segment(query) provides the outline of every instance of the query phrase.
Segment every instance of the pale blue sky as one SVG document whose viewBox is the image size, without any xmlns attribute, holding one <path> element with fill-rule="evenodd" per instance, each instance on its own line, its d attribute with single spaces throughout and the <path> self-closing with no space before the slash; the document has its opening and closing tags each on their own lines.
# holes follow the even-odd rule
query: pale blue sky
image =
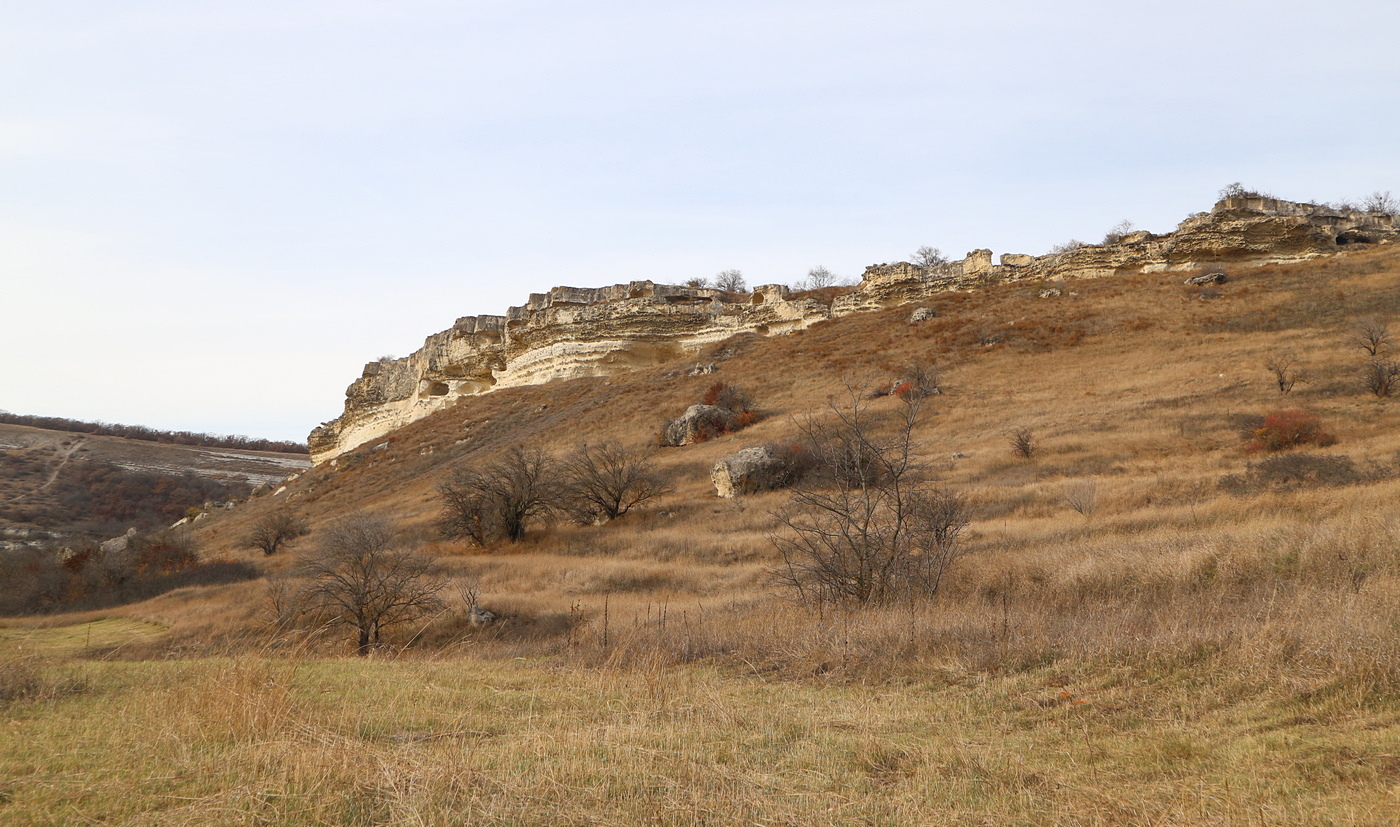
<svg viewBox="0 0 1400 827">
<path fill-rule="evenodd" d="M 344 389 L 368 359 L 408 353 L 460 315 L 498 312 L 556 284 L 591 286 L 643 278 L 674 282 L 738 267 L 752 283 L 796 281 L 818 263 L 852 279 L 869 263 L 898 260 L 927 243 L 958 257 L 971 248 L 1037 253 L 1071 237 L 1093 240 L 1122 218 L 1163 233 L 1235 180 L 1293 199 L 1333 200 L 1400 188 L 1400 60 L 1394 46 L 1400 3 L 1372 0 L 1332 6 L 1314 2 L 712 2 L 156 1 L 6 0 L 0 21 L 0 409 L 293 439 L 340 412 Z"/>
</svg>

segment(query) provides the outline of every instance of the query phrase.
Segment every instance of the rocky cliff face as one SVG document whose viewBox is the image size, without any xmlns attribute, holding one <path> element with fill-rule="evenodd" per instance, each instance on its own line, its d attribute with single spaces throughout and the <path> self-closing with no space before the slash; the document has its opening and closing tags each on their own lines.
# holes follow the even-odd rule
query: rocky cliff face
<svg viewBox="0 0 1400 827">
<path fill-rule="evenodd" d="M 933 293 L 1011 281 L 1095 278 L 1124 273 L 1179 271 L 1218 264 L 1256 264 L 1299 261 L 1333 253 L 1350 244 L 1384 242 L 1397 236 L 1394 215 L 1338 210 L 1262 197 L 1235 197 L 1222 200 L 1209 212 L 1191 216 L 1169 235 L 1133 232 L 1111 244 L 1089 245 L 1044 256 L 1005 254 L 994 265 L 991 250 L 975 250 L 962 260 L 926 268 L 904 262 L 869 266 L 858 288 L 827 306 L 811 299 L 794 298 L 784 285 L 764 285 L 745 295 L 640 281 L 594 289 L 557 287 L 500 316 L 463 317 L 448 330 L 429 336 L 421 349 L 406 358 L 370 362 L 347 391 L 343 415 L 314 429 L 308 438 L 313 462 L 321 463 L 468 396 L 500 388 L 582 376 L 598 376 L 669 361 L 740 332 L 784 334 L 826 318 L 917 301 Z"/>
</svg>

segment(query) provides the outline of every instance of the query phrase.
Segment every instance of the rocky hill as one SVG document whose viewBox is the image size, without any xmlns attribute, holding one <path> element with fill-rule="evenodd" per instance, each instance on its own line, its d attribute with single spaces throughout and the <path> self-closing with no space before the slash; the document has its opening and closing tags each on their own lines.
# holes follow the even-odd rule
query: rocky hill
<svg viewBox="0 0 1400 827">
<path fill-rule="evenodd" d="M 136 525 L 145 528 L 167 525 L 191 507 L 208 500 L 222 501 L 245 497 L 252 487 L 278 482 L 310 465 L 306 454 L 176 444 L 0 423 L 0 551 L 62 536 L 89 536 L 98 540 Z"/>
<path fill-rule="evenodd" d="M 1223 266 L 1290 263 L 1333 254 L 1350 245 L 1386 242 L 1397 236 L 1395 216 L 1246 194 L 1221 199 L 1210 212 L 1189 216 L 1171 233 L 1130 232 L 1096 245 L 1078 245 L 1046 255 L 1003 254 L 994 264 L 992 250 L 974 250 L 962 260 L 923 267 L 905 262 L 868 266 L 859 285 L 840 296 L 793 292 L 783 285 L 762 285 L 745 294 L 640 281 L 593 289 L 557 287 L 499 315 L 462 317 L 449 329 L 428 337 L 423 347 L 408 357 L 370 362 L 347 390 L 343 414 L 311 431 L 308 441 L 314 463 L 322 463 L 465 398 L 498 389 L 587 376 L 603 376 L 671 361 L 741 332 L 768 336 L 789 333 L 825 319 L 918 301 L 934 293 L 971 290 L 999 283 L 1091 279 L 1123 274 L 1207 270 Z"/>
</svg>

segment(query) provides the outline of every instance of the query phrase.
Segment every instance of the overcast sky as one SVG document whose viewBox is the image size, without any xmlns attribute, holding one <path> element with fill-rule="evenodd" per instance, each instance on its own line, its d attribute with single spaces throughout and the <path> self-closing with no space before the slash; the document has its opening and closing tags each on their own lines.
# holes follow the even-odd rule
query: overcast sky
<svg viewBox="0 0 1400 827">
<path fill-rule="evenodd" d="M 1359 0 L 1341 6 L 1280 0 L 861 2 L 588 2 L 377 0 L 4 0 L 0 19 L 0 410 L 297 440 L 341 410 L 344 390 L 367 360 L 408 353 L 459 316 L 498 312 L 554 285 L 595 286 L 642 278 L 671 283 L 738 267 L 751 284 L 796 281 L 818 263 L 852 279 L 869 263 L 900 260 L 925 243 L 958 257 L 973 248 L 1036 254 L 1072 237 L 1094 241 L 1121 219 L 1164 233 L 1234 180 L 1296 200 L 1337 200 L 1400 187 L 1400 2 Z"/>
</svg>

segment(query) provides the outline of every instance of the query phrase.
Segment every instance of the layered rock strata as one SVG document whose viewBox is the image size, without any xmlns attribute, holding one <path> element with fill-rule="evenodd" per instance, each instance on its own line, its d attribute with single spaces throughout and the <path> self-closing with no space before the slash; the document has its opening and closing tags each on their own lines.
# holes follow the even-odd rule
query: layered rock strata
<svg viewBox="0 0 1400 827">
<path fill-rule="evenodd" d="M 447 330 L 428 337 L 422 348 L 406 358 L 371 361 L 347 391 L 343 415 L 313 430 L 308 440 L 313 462 L 319 464 L 466 397 L 502 388 L 583 376 L 602 376 L 673 360 L 743 331 L 769 335 L 789 333 L 830 317 L 922 300 L 933 293 L 1018 281 L 1096 278 L 1118 274 L 1191 270 L 1204 266 L 1293 262 L 1335 253 L 1348 245 L 1387 242 L 1397 235 L 1394 215 L 1346 210 L 1260 197 L 1234 197 L 1221 200 L 1210 212 L 1192 215 L 1169 234 L 1129 233 L 1111 243 L 1081 246 L 1043 256 L 1005 254 L 994 264 L 991 250 L 974 250 L 962 260 L 924 267 L 905 262 L 869 266 L 858 287 L 829 305 L 795 296 L 783 285 L 764 285 L 745 295 L 641 281 L 593 289 L 557 287 L 507 311 L 505 316 L 465 316 Z"/>
</svg>

